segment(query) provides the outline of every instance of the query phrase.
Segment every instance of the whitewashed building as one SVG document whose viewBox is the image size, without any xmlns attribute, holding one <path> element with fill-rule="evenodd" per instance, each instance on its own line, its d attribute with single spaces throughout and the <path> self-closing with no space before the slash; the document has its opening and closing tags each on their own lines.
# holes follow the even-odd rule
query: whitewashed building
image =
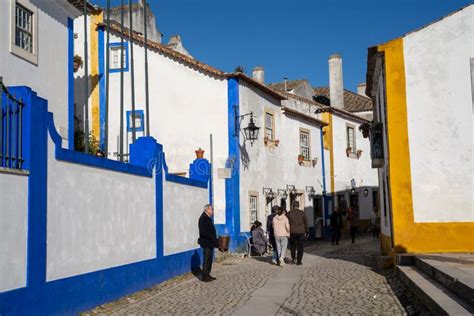
<svg viewBox="0 0 474 316">
<path fill-rule="evenodd" d="M 383 44 L 368 49 L 367 94 L 374 100 L 375 108 L 372 130 L 372 149 L 373 167 L 377 168 L 381 186 L 382 248 L 384 253 L 393 257 L 395 253 L 450 252 L 474 252 L 474 230 L 473 151 L 474 67 L 474 5 L 471 4 L 431 24 Z"/>
</svg>

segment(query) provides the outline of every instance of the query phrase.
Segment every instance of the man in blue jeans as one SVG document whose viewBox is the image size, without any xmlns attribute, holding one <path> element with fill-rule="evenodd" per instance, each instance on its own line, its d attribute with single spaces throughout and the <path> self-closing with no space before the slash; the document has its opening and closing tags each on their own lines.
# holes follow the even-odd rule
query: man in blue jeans
<svg viewBox="0 0 474 316">
<path fill-rule="evenodd" d="M 304 244 L 306 240 L 309 235 L 309 231 L 308 222 L 306 215 L 302 210 L 299 210 L 299 201 L 294 201 L 292 205 L 292 211 L 288 212 L 287 216 L 289 220 L 290 228 L 290 246 L 292 262 L 294 263 L 296 260 L 296 265 L 302 265 L 302 260 L 304 249 Z"/>
<path fill-rule="evenodd" d="M 216 279 L 210 275 L 212 267 L 213 253 L 213 249 L 218 247 L 218 241 L 216 231 L 212 219 L 213 212 L 214 210 L 212 205 L 206 204 L 204 207 L 204 211 L 199 220 L 199 237 L 198 242 L 202 249 L 203 247 L 203 261 L 202 282 L 210 282 Z"/>
</svg>

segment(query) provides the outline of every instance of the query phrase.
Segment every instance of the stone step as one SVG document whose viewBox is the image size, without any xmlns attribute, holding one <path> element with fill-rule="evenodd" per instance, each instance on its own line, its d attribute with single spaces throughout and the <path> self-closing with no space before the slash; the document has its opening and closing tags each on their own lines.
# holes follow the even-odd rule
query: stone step
<svg viewBox="0 0 474 316">
<path fill-rule="evenodd" d="M 401 280 L 406 284 L 423 303 L 434 315 L 471 315 L 474 313 L 474 309 L 455 295 L 452 292 L 428 277 L 415 266 L 397 266 L 397 270 Z"/>
<path fill-rule="evenodd" d="M 452 291 L 457 295 L 470 304 L 474 306 L 474 264 L 464 263 L 450 262 L 435 256 L 425 255 L 417 255 L 415 258 L 415 264 L 418 269 L 422 271 L 428 276 Z"/>
<path fill-rule="evenodd" d="M 415 255 L 410 253 L 400 253 L 396 254 L 396 264 L 400 266 L 410 266 L 415 264 L 415 260 L 414 259 Z"/>
</svg>

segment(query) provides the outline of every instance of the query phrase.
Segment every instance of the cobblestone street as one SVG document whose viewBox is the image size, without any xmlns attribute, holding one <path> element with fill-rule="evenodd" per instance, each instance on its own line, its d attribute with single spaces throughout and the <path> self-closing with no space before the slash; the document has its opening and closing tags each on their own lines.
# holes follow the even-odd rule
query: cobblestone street
<svg viewBox="0 0 474 316">
<path fill-rule="evenodd" d="M 220 264 L 214 265 L 213 274 L 218 279 L 210 283 L 202 283 L 194 275 L 190 274 L 99 307 L 88 313 L 125 314 L 194 315 L 198 314 L 241 315 L 297 315 L 330 314 L 376 314 L 399 315 L 405 314 L 404 309 L 385 279 L 375 268 L 378 251 L 378 242 L 364 236 L 353 245 L 345 241 L 339 246 L 332 246 L 327 243 L 310 244 L 303 259 L 303 266 L 287 265 L 282 268 L 269 263 L 269 258 L 229 258 Z"/>
</svg>

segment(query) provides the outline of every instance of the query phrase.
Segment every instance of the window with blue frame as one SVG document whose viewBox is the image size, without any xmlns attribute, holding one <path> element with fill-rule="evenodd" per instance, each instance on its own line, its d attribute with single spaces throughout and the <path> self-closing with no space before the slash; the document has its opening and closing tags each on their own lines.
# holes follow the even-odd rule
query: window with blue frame
<svg viewBox="0 0 474 316">
<path fill-rule="evenodd" d="M 120 72 L 122 68 L 121 65 L 121 52 L 123 55 L 123 71 L 127 72 L 129 69 L 129 61 L 128 46 L 128 42 L 124 42 L 123 45 L 123 50 L 120 42 L 117 43 L 110 43 L 109 46 L 109 59 L 110 65 L 109 65 L 111 73 L 116 72 Z"/>
<path fill-rule="evenodd" d="M 143 110 L 135 110 L 134 116 L 133 114 L 132 116 L 132 111 L 127 111 L 127 129 L 128 133 L 133 131 L 132 127 L 134 121 L 135 125 L 134 128 L 136 132 L 143 132 L 144 130 L 144 114 Z"/>
</svg>

